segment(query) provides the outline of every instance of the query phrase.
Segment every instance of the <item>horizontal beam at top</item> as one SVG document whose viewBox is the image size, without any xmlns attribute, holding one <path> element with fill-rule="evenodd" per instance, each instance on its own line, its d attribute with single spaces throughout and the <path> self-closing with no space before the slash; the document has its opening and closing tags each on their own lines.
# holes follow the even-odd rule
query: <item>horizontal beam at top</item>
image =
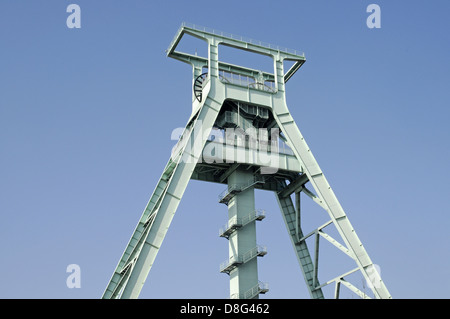
<svg viewBox="0 0 450 319">
<path fill-rule="evenodd" d="M 279 56 L 281 59 L 296 60 L 305 60 L 304 52 L 299 51 L 264 42 L 241 36 L 239 36 L 205 27 L 191 24 L 183 23 L 177 32 L 174 38 L 166 51 L 169 54 L 174 51 L 184 33 L 186 33 L 198 38 L 208 40 L 206 39 L 214 38 L 219 43 L 221 43 L 241 49 L 246 50 L 265 55 Z"/>
</svg>

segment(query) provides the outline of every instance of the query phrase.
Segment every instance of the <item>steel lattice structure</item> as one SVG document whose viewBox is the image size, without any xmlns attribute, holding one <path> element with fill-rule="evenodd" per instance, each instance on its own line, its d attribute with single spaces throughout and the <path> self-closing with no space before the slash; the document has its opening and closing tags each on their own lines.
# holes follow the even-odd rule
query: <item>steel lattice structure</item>
<svg viewBox="0 0 450 319">
<path fill-rule="evenodd" d="M 322 287 L 335 283 L 335 295 L 338 299 L 341 286 L 345 286 L 364 299 L 368 296 L 345 278 L 352 273 L 359 271 L 369 283 L 375 298 L 392 298 L 329 184 L 289 111 L 286 103 L 285 84 L 305 62 L 304 54 L 291 50 L 193 25 L 182 24 L 167 51 L 167 56 L 192 65 L 193 71 L 193 86 L 192 113 L 124 252 L 103 294 L 103 298 L 137 298 L 147 277 L 190 179 L 226 184 L 227 188 L 219 197 L 219 202 L 228 206 L 229 222 L 220 230 L 220 236 L 229 239 L 229 259 L 220 266 L 220 271 L 230 276 L 230 298 L 258 298 L 259 294 L 268 292 L 268 286 L 258 280 L 257 259 L 267 253 L 266 247 L 256 244 L 256 222 L 264 219 L 266 212 L 255 209 L 254 189 L 274 191 L 311 298 L 324 298 Z M 321 284 L 318 277 L 319 238 L 327 240 L 355 262 L 355 268 Z M 219 44 L 268 56 L 273 59 L 274 73 L 269 73 L 218 61 Z M 329 221 L 305 235 L 301 226 L 300 193 L 310 198 L 328 214 Z M 175 51 L 181 39 L 186 34 L 206 41 L 208 49 L 208 58 Z M 331 225 L 335 226 L 340 237 L 337 241 L 323 230 Z M 305 242 L 311 236 L 315 236 L 316 245 L 313 255 Z M 294 63 L 286 73 L 283 64 L 287 60 Z M 210 132 L 221 132 L 212 139 Z"/>
</svg>

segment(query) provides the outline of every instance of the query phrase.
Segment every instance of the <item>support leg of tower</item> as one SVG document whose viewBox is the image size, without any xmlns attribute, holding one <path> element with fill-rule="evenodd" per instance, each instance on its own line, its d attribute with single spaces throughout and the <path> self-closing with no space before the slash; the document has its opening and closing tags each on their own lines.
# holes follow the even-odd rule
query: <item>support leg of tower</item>
<svg viewBox="0 0 450 319">
<path fill-rule="evenodd" d="M 176 210 L 197 163 L 206 142 L 203 135 L 204 130 L 212 128 L 221 105 L 214 100 L 207 98 L 200 110 L 197 118 L 192 125 L 190 129 L 186 128 L 185 140 L 180 145 L 179 156 L 175 156 L 174 161 L 170 160 L 149 202 L 115 271 L 103 295 L 103 299 L 122 298 L 137 298 L 142 288 L 166 234 Z"/>
<path fill-rule="evenodd" d="M 284 103 L 280 103 L 274 106 L 274 116 L 282 132 L 283 132 L 295 155 L 302 164 L 304 172 L 316 193 L 320 204 L 326 210 L 344 242 L 346 247 L 352 253 L 361 273 L 368 282 L 375 282 L 372 288 L 375 298 L 390 299 L 391 296 L 378 273 L 373 271 L 373 264 L 370 258 L 358 237 L 348 218 L 314 157 L 305 140 Z M 277 68 L 282 68 L 282 64 L 277 60 Z"/>
<path fill-rule="evenodd" d="M 306 241 L 299 242 L 298 240 L 304 236 L 300 227 L 300 215 L 296 215 L 300 213 L 300 207 L 298 206 L 296 210 L 290 196 L 283 197 L 277 194 L 277 199 L 289 234 L 298 260 L 311 297 L 315 299 L 323 299 L 324 296 L 321 288 L 315 289 L 318 285 L 318 281 L 314 273 L 314 265 L 306 243 Z"/>
</svg>

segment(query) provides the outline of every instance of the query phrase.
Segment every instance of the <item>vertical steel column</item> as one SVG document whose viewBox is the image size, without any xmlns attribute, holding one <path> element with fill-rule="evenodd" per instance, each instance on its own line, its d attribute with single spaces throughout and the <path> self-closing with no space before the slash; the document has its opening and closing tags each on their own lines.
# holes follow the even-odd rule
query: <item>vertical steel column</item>
<svg viewBox="0 0 450 319">
<path fill-rule="evenodd" d="M 237 297 L 244 298 L 246 292 L 258 285 L 257 257 L 252 259 L 239 265 L 230 272 L 230 298 Z M 256 247 L 256 223 L 253 221 L 239 228 L 230 235 L 229 240 L 229 257 L 242 260 L 247 253 Z M 251 213 L 255 211 L 255 204 L 254 187 L 252 186 L 237 194 L 232 198 L 228 204 L 228 212 L 230 221 L 235 218 L 240 221 Z M 254 178 L 253 173 L 248 171 L 235 170 L 228 178 L 228 188 L 238 185 L 244 185 Z M 258 299 L 258 294 L 256 294 L 255 299 Z"/>
</svg>

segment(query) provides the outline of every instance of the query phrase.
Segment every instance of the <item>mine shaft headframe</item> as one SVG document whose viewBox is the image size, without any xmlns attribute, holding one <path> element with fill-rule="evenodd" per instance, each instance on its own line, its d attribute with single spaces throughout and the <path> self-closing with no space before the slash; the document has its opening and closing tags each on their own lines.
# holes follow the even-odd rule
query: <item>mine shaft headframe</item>
<svg viewBox="0 0 450 319">
<path fill-rule="evenodd" d="M 195 79 L 203 73 L 201 68 L 208 67 L 208 74 L 211 74 L 211 68 L 215 69 L 218 73 L 219 68 L 246 75 L 257 75 L 260 71 L 219 61 L 217 56 L 210 56 L 218 53 L 210 50 L 208 58 L 176 51 L 177 46 L 185 33 L 205 41 L 210 45 L 212 44 L 216 46 L 220 44 L 271 57 L 276 61 L 282 62 L 286 60 L 295 62 L 285 74 L 276 74 L 275 70 L 273 74 L 266 74 L 266 78 L 272 77 L 276 83 L 278 75 L 283 77 L 283 83 L 286 83 L 293 75 L 306 61 L 304 53 L 299 51 L 282 47 L 240 36 L 238 36 L 209 28 L 191 24 L 183 23 L 166 51 L 167 56 L 193 65 L 198 70 L 196 75 L 194 71 Z M 216 61 L 219 65 L 213 65 Z"/>
</svg>

